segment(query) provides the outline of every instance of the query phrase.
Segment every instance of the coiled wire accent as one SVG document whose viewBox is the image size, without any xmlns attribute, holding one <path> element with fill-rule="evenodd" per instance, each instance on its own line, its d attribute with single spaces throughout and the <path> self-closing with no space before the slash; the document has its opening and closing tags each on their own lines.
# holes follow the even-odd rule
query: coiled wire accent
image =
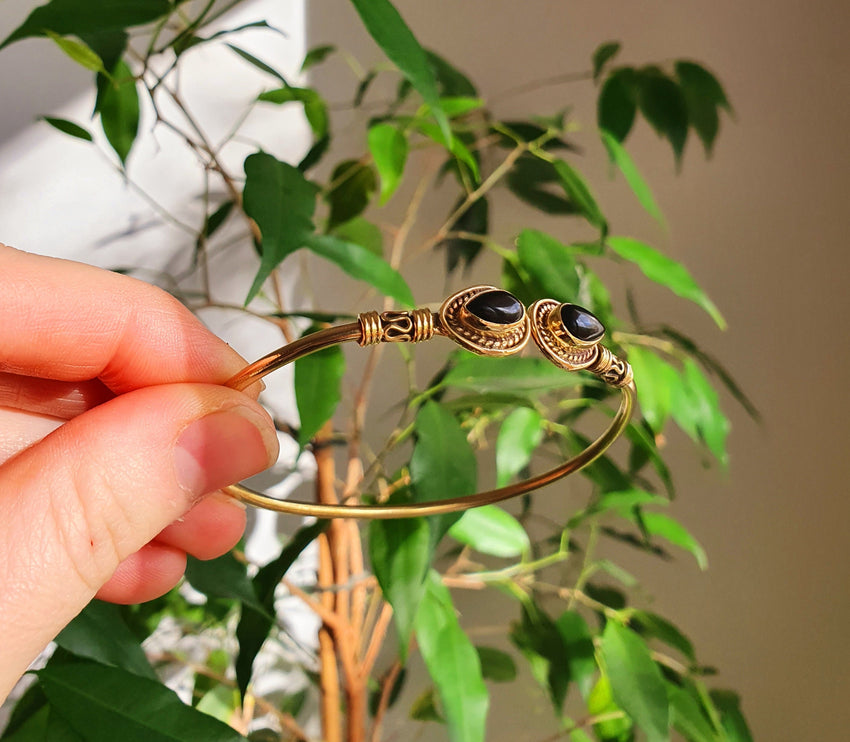
<svg viewBox="0 0 850 742">
<path fill-rule="evenodd" d="M 358 320 L 360 325 L 361 335 L 358 342 L 361 346 L 366 346 L 386 342 L 421 342 L 429 340 L 434 336 L 435 331 L 434 314 L 429 309 L 419 308 L 409 311 L 387 311 L 379 313 L 375 311 L 366 312 L 359 315 Z"/>
</svg>

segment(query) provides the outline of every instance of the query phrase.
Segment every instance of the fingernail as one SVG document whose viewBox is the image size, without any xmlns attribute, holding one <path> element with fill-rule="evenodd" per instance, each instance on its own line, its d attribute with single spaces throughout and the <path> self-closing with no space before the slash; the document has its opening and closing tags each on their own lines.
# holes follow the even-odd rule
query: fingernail
<svg viewBox="0 0 850 742">
<path fill-rule="evenodd" d="M 278 449 L 277 439 L 269 420 L 248 407 L 238 406 L 224 411 L 212 413 L 190 424 L 178 437 L 175 452 L 175 463 L 178 482 L 196 498 L 255 474 L 270 466 L 276 460 Z"/>
</svg>

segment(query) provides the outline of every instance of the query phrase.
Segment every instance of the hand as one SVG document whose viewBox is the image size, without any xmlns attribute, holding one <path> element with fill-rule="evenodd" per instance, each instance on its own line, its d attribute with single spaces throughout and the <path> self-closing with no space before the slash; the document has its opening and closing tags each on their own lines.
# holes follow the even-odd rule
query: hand
<svg viewBox="0 0 850 742">
<path fill-rule="evenodd" d="M 172 297 L 143 282 L 77 263 L 31 255 L 0 245 L 0 598 L 0 699 L 4 698 L 25 669 L 51 639 L 95 596 L 113 602 L 142 602 L 173 588 L 183 573 L 187 553 L 202 558 L 216 557 L 235 545 L 245 527 L 243 507 L 221 494 L 205 495 L 266 468 L 277 456 L 277 440 L 269 415 L 247 394 L 219 385 L 245 365 L 243 360 Z"/>
</svg>

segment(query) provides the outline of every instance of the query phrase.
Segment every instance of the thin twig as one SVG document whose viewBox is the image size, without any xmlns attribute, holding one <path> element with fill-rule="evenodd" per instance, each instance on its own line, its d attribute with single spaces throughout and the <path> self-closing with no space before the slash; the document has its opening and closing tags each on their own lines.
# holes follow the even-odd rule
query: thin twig
<svg viewBox="0 0 850 742">
<path fill-rule="evenodd" d="M 532 92 L 544 88 L 564 84 L 589 80 L 593 79 L 593 71 L 586 71 L 575 73 L 564 73 L 540 79 L 521 85 L 509 88 L 488 98 L 488 105 L 492 105 L 508 98 Z"/>
<path fill-rule="evenodd" d="M 367 649 L 361 667 L 361 673 L 364 680 L 368 678 L 376 661 L 391 621 L 393 612 L 389 603 L 384 603 L 380 615 L 377 620 Z"/>
<path fill-rule="evenodd" d="M 422 250 L 428 250 L 443 241 L 459 219 L 463 216 L 473 204 L 483 196 L 511 169 L 520 156 L 528 150 L 528 143 L 519 143 L 483 182 L 480 186 L 470 193 L 448 218 L 432 238 L 426 241 Z"/>
<path fill-rule="evenodd" d="M 390 668 L 383 680 L 379 702 L 378 706 L 374 715 L 372 731 L 370 738 L 371 742 L 380 742 L 380 738 L 384 717 L 388 708 L 392 692 L 402 668 L 401 662 L 396 660 Z"/>
</svg>

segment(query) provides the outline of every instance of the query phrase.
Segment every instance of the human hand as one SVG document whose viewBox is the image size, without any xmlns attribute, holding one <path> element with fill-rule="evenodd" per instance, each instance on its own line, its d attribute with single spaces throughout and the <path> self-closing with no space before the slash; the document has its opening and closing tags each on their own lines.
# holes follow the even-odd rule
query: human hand
<svg viewBox="0 0 850 742">
<path fill-rule="evenodd" d="M 172 297 L 143 282 L 77 263 L 30 255 L 0 244 L 0 578 L 0 701 L 47 643 L 95 596 L 113 602 L 143 602 L 173 588 L 183 573 L 187 553 L 209 559 L 230 550 L 244 531 L 245 513 L 241 505 L 220 493 L 201 497 L 266 468 L 277 456 L 277 440 L 270 417 L 249 395 L 219 385 L 245 365 L 243 360 Z"/>
</svg>

